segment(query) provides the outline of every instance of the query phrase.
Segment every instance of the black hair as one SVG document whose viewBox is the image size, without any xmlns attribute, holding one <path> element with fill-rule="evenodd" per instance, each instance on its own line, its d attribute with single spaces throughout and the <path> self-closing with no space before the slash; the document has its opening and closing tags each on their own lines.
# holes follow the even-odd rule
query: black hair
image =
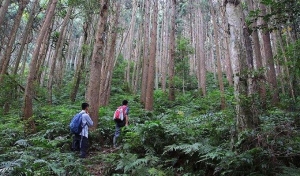
<svg viewBox="0 0 300 176">
<path fill-rule="evenodd" d="M 127 100 L 123 100 L 122 105 L 127 105 L 128 103 L 128 101 Z"/>
<path fill-rule="evenodd" d="M 89 108 L 89 104 L 87 103 L 82 103 L 81 108 L 82 106 L 82 110 L 85 110 L 88 106 Z"/>
</svg>

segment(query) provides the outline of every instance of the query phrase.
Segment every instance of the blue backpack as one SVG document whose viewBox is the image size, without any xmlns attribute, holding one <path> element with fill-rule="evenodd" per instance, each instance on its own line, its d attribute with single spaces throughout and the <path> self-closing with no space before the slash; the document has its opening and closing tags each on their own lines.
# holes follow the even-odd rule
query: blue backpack
<svg viewBox="0 0 300 176">
<path fill-rule="evenodd" d="M 77 114 L 73 117 L 69 126 L 70 126 L 70 132 L 73 134 L 80 134 L 82 130 L 82 125 L 81 127 L 82 119 L 82 115 L 85 113 L 79 113 Z"/>
</svg>

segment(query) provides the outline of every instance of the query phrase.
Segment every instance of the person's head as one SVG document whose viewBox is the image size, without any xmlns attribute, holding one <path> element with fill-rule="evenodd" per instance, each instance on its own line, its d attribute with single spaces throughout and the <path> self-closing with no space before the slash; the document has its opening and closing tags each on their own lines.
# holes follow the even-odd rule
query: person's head
<svg viewBox="0 0 300 176">
<path fill-rule="evenodd" d="M 82 110 L 88 110 L 89 104 L 87 103 L 82 103 L 81 107 L 82 105 Z"/>
<path fill-rule="evenodd" d="M 122 105 L 128 105 L 128 101 L 127 100 L 123 100 Z"/>
</svg>

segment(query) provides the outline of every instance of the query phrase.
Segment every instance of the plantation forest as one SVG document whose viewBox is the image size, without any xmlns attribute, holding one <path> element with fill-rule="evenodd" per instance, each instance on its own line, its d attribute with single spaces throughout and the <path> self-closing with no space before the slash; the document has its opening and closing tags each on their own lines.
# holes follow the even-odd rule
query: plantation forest
<svg viewBox="0 0 300 176">
<path fill-rule="evenodd" d="M 173 176 L 300 176 L 300 0 L 0 0 L 0 175 L 9 176 Z M 81 105 L 85 102 L 89 104 L 88 111 L 94 125 L 89 127 L 87 158 L 79 158 L 79 152 L 71 150 L 73 137 L 69 126 L 73 117 L 81 111 Z M 129 114 L 129 125 L 122 127 L 117 147 L 113 146 L 116 125 L 113 116 L 117 108 L 122 105 L 122 100 L 128 100 Z"/>
</svg>

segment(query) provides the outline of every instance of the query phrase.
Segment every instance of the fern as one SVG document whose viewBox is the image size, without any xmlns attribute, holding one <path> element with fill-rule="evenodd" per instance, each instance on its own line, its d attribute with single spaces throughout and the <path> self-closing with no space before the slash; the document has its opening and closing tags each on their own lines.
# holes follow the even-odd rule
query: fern
<svg viewBox="0 0 300 176">
<path fill-rule="evenodd" d="M 12 162 L 8 161 L 6 162 L 2 162 L 0 165 L 0 174 L 3 175 L 9 174 L 17 167 L 21 167 L 21 164 L 17 162 Z"/>
<path fill-rule="evenodd" d="M 16 140 L 15 145 L 16 145 L 20 146 L 25 147 L 25 148 L 29 146 L 28 140 L 21 139 L 17 141 Z"/>
<path fill-rule="evenodd" d="M 164 149 L 164 153 L 162 154 L 166 154 L 168 152 L 176 151 L 180 151 L 184 153 L 185 154 L 190 155 L 190 156 L 196 153 L 202 154 L 206 154 L 213 150 L 215 148 L 207 144 L 206 145 L 202 143 L 195 143 L 193 144 L 183 144 L 177 145 L 175 144 L 167 146 Z"/>
</svg>

